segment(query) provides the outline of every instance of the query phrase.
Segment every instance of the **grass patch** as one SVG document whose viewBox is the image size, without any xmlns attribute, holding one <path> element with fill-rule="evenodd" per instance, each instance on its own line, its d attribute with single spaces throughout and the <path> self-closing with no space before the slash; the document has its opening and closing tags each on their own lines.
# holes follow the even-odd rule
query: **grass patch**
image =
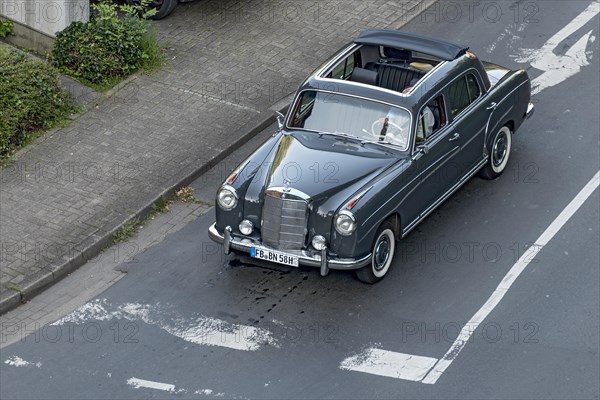
<svg viewBox="0 0 600 400">
<path fill-rule="evenodd" d="M 170 211 L 170 206 L 179 201 L 186 203 L 206 204 L 198 200 L 193 197 L 194 189 L 188 186 L 176 191 L 172 196 L 165 198 L 161 198 L 153 204 L 151 213 L 145 219 L 133 219 L 121 227 L 113 236 L 113 244 L 123 243 L 135 235 L 149 220 L 153 219 L 158 214 L 165 213 Z"/>
<path fill-rule="evenodd" d="M 136 218 L 128 222 L 119 229 L 113 236 L 113 244 L 121 243 L 126 241 L 136 234 L 142 225 L 142 221 Z"/>
<path fill-rule="evenodd" d="M 5 288 L 12 291 L 17 292 L 21 294 L 22 293 L 22 289 L 17 285 L 13 283 L 7 283 L 9 284 L 5 284 Z"/>
<path fill-rule="evenodd" d="M 142 38 L 141 45 L 143 52 L 143 56 L 140 65 L 140 71 L 149 74 L 156 72 L 165 64 L 166 59 L 165 54 L 168 44 L 159 42 L 157 32 L 155 28 L 151 27 Z"/>
<path fill-rule="evenodd" d="M 170 211 L 170 206 L 174 203 L 174 199 L 175 198 L 172 197 L 168 198 L 162 198 L 158 200 L 153 204 L 152 208 L 154 213 L 164 213 Z"/>
</svg>

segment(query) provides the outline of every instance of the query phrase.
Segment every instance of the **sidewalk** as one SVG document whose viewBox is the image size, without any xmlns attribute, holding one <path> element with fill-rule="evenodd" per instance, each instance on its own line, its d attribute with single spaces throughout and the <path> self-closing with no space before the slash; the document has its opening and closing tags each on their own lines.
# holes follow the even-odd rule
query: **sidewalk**
<svg viewBox="0 0 600 400">
<path fill-rule="evenodd" d="M 431 1 L 412 0 L 403 2 L 345 0 L 325 1 L 255 1 L 246 4 L 204 0 L 180 4 L 172 16 L 156 23 L 161 39 L 170 43 L 167 65 L 154 76 L 138 76 L 129 80 L 109 97 L 73 121 L 68 127 L 50 132 L 20 152 L 12 165 L 0 170 L 0 314 L 5 312 L 71 272 L 112 242 L 112 234 L 128 220 L 147 213 L 158 198 L 193 180 L 272 121 L 273 106 L 293 92 L 304 78 L 330 55 L 367 27 L 399 28 Z"/>
</svg>

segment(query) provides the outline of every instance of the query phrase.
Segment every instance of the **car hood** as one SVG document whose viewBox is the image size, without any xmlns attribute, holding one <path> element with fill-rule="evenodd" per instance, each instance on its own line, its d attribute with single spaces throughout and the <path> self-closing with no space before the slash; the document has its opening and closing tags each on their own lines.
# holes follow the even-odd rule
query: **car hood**
<svg viewBox="0 0 600 400">
<path fill-rule="evenodd" d="M 260 168 L 255 170 L 245 195 L 246 201 L 254 204 L 262 202 L 266 190 L 274 187 L 287 188 L 302 192 L 310 199 L 311 208 L 322 216 L 331 215 L 341 206 L 343 202 L 389 167 L 403 158 L 400 152 L 372 143 L 362 143 L 357 140 L 330 135 L 322 135 L 312 132 L 291 132 L 283 134 L 279 134 L 272 139 L 273 143 Z"/>
</svg>

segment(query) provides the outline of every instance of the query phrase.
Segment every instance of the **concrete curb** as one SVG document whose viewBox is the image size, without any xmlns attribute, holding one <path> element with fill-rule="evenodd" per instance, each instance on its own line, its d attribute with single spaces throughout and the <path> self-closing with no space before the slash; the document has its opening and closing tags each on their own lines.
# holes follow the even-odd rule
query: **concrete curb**
<svg viewBox="0 0 600 400">
<path fill-rule="evenodd" d="M 27 277 L 19 286 L 19 291 L 3 288 L 0 292 L 0 315 L 4 314 L 38 294 L 45 289 L 71 273 L 98 255 L 104 249 L 110 246 L 113 242 L 113 235 L 123 226 L 136 219 L 143 219 L 153 211 L 153 206 L 158 200 L 170 197 L 180 188 L 188 185 L 216 165 L 232 152 L 240 148 L 243 144 L 275 122 L 274 111 L 285 113 L 289 105 L 290 96 L 286 96 L 266 111 L 272 113 L 210 160 L 177 182 L 164 190 L 144 206 L 124 219 L 120 219 L 106 226 L 104 230 L 89 237 L 75 247 L 75 254 L 71 257 L 58 260 L 31 276 Z"/>
</svg>

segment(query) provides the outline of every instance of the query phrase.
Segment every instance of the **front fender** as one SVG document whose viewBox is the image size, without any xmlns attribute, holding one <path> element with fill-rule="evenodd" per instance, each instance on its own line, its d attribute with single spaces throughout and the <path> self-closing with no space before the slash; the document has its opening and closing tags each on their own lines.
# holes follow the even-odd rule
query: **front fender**
<svg viewBox="0 0 600 400">
<path fill-rule="evenodd" d="M 373 181 L 359 192 L 350 197 L 336 213 L 345 208 L 350 200 L 364 192 L 354 207 L 350 210 L 355 216 L 357 223 L 357 229 L 352 235 L 345 237 L 339 234 L 332 225 L 332 237 L 331 244 L 332 250 L 344 257 L 352 255 L 359 256 L 371 252 L 377 230 L 382 223 L 393 215 L 397 215 L 402 221 L 402 214 L 399 205 L 395 200 L 399 198 L 399 191 L 406 186 L 407 181 L 411 178 L 404 174 L 411 161 L 407 159 L 402 159 L 383 174 L 379 176 L 377 180 Z M 402 231 L 398 228 L 397 239 L 399 239 Z"/>
</svg>

